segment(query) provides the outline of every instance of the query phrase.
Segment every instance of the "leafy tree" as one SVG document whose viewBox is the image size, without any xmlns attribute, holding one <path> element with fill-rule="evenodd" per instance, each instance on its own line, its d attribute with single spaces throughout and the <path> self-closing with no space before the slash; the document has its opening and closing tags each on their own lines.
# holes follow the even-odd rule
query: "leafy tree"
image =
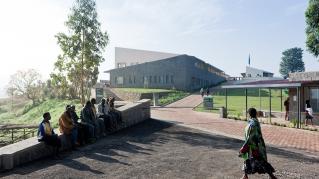
<svg viewBox="0 0 319 179">
<path fill-rule="evenodd" d="M 26 71 L 19 71 L 14 74 L 10 77 L 10 80 L 8 85 L 9 87 L 7 91 L 8 95 L 23 96 L 27 98 L 28 99 L 32 100 L 33 105 L 40 100 L 42 93 L 42 87 L 41 76 L 37 71 L 33 69 L 30 69 Z"/>
<path fill-rule="evenodd" d="M 307 9 L 305 13 L 307 27 L 306 25 L 306 33 L 307 37 L 306 42 L 307 50 L 312 53 L 315 57 L 318 57 L 319 53 L 319 0 L 309 0 L 308 8 Z"/>
<path fill-rule="evenodd" d="M 102 55 L 103 52 L 108 43 L 108 33 L 100 31 L 101 25 L 97 18 L 96 4 L 94 0 L 76 0 L 75 5 L 71 8 L 71 12 L 65 24 L 67 27 L 69 32 L 68 34 L 62 33 L 58 33 L 56 36 L 58 45 L 59 45 L 62 51 L 55 63 L 55 71 L 51 74 L 52 84 L 61 87 L 60 95 L 70 94 L 68 96 L 73 98 L 80 97 L 83 105 L 85 96 L 89 99 L 90 95 L 90 89 L 96 84 L 99 72 L 98 68 L 100 64 L 105 60 Z"/>
<path fill-rule="evenodd" d="M 288 77 L 289 73 L 297 72 L 301 72 L 305 71 L 304 63 L 302 59 L 303 52 L 304 51 L 300 48 L 294 47 L 296 48 L 292 48 L 285 50 L 282 54 L 282 60 L 280 64 L 280 74 L 284 77 Z"/>
</svg>

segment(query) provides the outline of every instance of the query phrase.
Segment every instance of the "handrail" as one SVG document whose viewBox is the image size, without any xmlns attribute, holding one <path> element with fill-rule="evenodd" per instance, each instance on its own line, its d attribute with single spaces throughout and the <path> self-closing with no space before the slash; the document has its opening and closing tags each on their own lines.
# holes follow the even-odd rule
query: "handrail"
<svg viewBox="0 0 319 179">
<path fill-rule="evenodd" d="M 34 133 L 35 133 L 38 127 L 37 125 L 19 125 L 16 124 L 12 125 L 6 125 L 0 126 L 0 146 L 3 146 L 20 141 L 26 139 L 30 137 L 34 137 Z"/>
</svg>

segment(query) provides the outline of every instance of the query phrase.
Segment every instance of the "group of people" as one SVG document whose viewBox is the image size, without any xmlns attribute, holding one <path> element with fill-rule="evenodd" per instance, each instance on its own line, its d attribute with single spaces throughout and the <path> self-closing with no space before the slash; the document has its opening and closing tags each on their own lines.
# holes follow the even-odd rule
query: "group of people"
<svg viewBox="0 0 319 179">
<path fill-rule="evenodd" d="M 202 87 L 200 90 L 201 97 L 202 96 L 203 98 L 206 92 L 207 97 L 210 93 L 210 91 L 208 87 L 204 92 L 204 90 Z"/>
<path fill-rule="evenodd" d="M 99 104 L 97 108 L 95 107 L 96 99 L 92 98 L 91 100 L 87 101 L 80 114 L 80 117 L 76 113 L 74 105 L 67 105 L 64 112 L 63 112 L 58 121 L 59 125 L 59 129 L 60 133 L 65 135 L 69 137 L 71 145 L 73 150 L 76 150 L 77 146 L 95 142 L 99 138 L 103 137 L 109 132 L 115 131 L 122 123 L 120 112 L 115 109 L 114 105 L 115 97 L 110 97 L 106 99 L 104 97 Z M 55 157 L 58 157 L 58 152 L 61 145 L 61 141 L 56 134 L 51 126 L 50 122 L 51 116 L 49 112 L 43 113 L 43 119 L 39 126 L 38 133 L 38 140 L 55 147 Z M 79 123 L 79 119 L 81 120 Z"/>
<path fill-rule="evenodd" d="M 310 102 L 310 100 L 306 100 L 305 109 L 305 125 L 307 126 L 309 119 L 311 123 L 312 126 L 313 124 L 312 118 L 313 120 L 314 116 L 313 118 L 313 112 Z M 285 120 L 288 120 L 289 122 L 289 97 L 284 101 L 285 111 L 286 111 L 285 114 Z"/>
</svg>

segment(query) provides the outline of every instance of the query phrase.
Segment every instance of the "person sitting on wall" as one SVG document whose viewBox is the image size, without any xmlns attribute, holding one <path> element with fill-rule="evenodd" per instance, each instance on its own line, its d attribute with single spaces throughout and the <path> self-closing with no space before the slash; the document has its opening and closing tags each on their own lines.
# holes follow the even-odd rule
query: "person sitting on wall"
<svg viewBox="0 0 319 179">
<path fill-rule="evenodd" d="M 59 119 L 59 128 L 61 133 L 68 136 L 71 136 L 71 139 L 72 149 L 76 149 L 77 139 L 78 130 L 77 129 L 74 122 L 73 121 L 71 117 L 72 116 L 71 112 L 72 110 L 70 105 L 67 105 L 66 108 L 65 112 L 63 112 L 63 113 Z"/>
<path fill-rule="evenodd" d="M 115 99 L 114 97 L 110 97 L 109 100 L 109 113 L 115 120 L 116 118 L 117 123 L 117 127 L 119 123 L 122 123 L 121 115 L 119 111 L 115 109 L 114 105 Z"/>
<path fill-rule="evenodd" d="M 89 101 L 87 101 L 86 104 L 81 111 L 81 115 L 80 116 L 81 120 L 81 124 L 85 126 L 85 131 L 86 135 L 85 136 L 85 140 L 90 143 L 94 142 L 96 139 L 96 134 L 94 118 L 93 112 L 91 106 L 91 102 Z"/>
<path fill-rule="evenodd" d="M 43 115 L 43 119 L 41 123 L 39 124 L 37 136 L 38 136 L 38 141 L 40 142 L 42 141 L 47 145 L 53 146 L 55 148 L 54 152 L 54 156 L 55 158 L 59 158 L 59 150 L 61 146 L 61 141 L 58 137 L 58 136 L 54 131 L 50 124 L 51 116 L 49 112 L 45 112 Z"/>
<path fill-rule="evenodd" d="M 311 121 L 311 125 L 313 125 L 312 118 L 313 120 L 313 112 L 312 108 L 310 104 L 310 100 L 306 100 L 305 110 L 306 114 L 305 119 L 305 126 L 307 126 L 307 121 L 309 120 Z"/>
<path fill-rule="evenodd" d="M 106 128 L 112 130 L 113 127 L 112 122 L 111 116 L 109 114 L 109 107 L 107 103 L 106 104 L 106 100 L 104 97 L 101 101 L 101 102 L 98 106 L 98 118 L 104 119 L 103 120 Z"/>
<path fill-rule="evenodd" d="M 69 106 L 71 107 L 71 118 L 74 124 L 78 130 L 78 134 L 77 141 L 80 145 L 83 145 L 84 144 L 85 136 L 85 127 L 81 122 L 80 124 L 78 120 L 80 119 L 77 114 L 75 110 L 75 106 L 73 105 Z"/>
<path fill-rule="evenodd" d="M 91 107 L 93 113 L 95 125 L 97 133 L 97 137 L 99 138 L 103 136 L 106 136 L 106 130 L 105 126 L 104 121 L 103 119 L 99 119 L 97 115 L 97 111 L 95 106 L 96 102 L 96 99 L 94 98 L 92 98 L 91 101 L 92 106 Z"/>
</svg>

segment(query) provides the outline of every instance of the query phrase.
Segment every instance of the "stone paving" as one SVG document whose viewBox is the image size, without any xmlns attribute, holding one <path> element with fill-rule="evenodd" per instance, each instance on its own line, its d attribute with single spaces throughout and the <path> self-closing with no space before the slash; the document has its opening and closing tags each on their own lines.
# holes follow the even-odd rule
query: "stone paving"
<svg viewBox="0 0 319 179">
<path fill-rule="evenodd" d="M 218 114 L 199 112 L 194 111 L 193 108 L 200 104 L 202 100 L 201 96 L 195 94 L 187 97 L 181 100 L 171 104 L 165 107 L 159 108 L 152 108 L 151 113 L 152 118 L 166 121 L 189 127 L 195 128 L 214 133 L 222 135 L 239 139 L 243 139 L 244 132 L 244 128 L 246 125 L 246 121 L 238 121 L 231 119 L 227 119 L 219 118 Z M 319 156 L 319 132 L 277 126 L 265 124 L 261 124 L 262 130 L 266 145 L 271 145 L 283 149 L 300 153 L 305 153 L 312 156 Z"/>
</svg>

